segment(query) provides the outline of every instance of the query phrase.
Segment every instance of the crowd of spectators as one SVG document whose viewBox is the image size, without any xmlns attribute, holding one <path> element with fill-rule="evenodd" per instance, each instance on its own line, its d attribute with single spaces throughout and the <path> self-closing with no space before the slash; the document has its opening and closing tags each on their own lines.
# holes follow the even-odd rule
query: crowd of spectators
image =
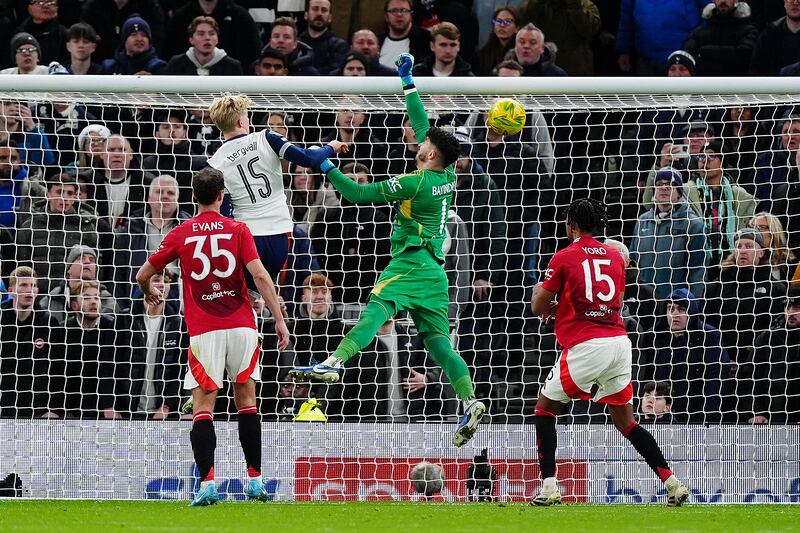
<svg viewBox="0 0 800 533">
<path fill-rule="evenodd" d="M 445 267 L 449 276 L 453 335 L 496 419 L 527 421 L 541 379 L 557 356 L 551 328 L 529 314 L 530 293 L 551 255 L 564 244 L 561 211 L 575 197 L 588 194 L 606 201 L 611 217 L 608 235 L 627 261 L 627 283 L 622 315 L 635 346 L 636 406 L 642 421 L 661 423 L 800 423 L 800 108 L 788 106 L 724 107 L 704 106 L 571 113 L 531 109 L 520 135 L 502 138 L 487 127 L 482 113 L 437 113 L 434 123 L 452 128 L 460 143 L 455 200 L 446 222 Z M 800 74 L 800 1 L 672 0 L 651 1 L 531 0 L 502 2 L 474 0 L 387 0 L 376 17 L 375 2 L 308 0 L 300 11 L 269 10 L 275 18 L 265 22 L 246 0 L 154 0 L 84 1 L 33 0 L 0 3 L 1 74 L 92 74 L 384 76 L 394 74 L 394 58 L 405 51 L 416 55 L 415 76 L 695 76 Z M 8 99 L 0 102 L 0 283 L 5 285 L 0 312 L 0 417 L 176 418 L 186 393 L 180 389 L 188 342 L 181 314 L 178 269 L 170 267 L 155 280 L 170 297 L 157 308 L 143 303 L 135 283 L 134 274 L 172 228 L 193 215 L 190 180 L 220 145 L 220 136 L 203 109 Z M 315 169 L 284 165 L 287 201 L 295 221 L 288 263 L 277 281 L 294 336 L 289 351 L 276 353 L 268 312 L 258 309 L 264 335 L 262 414 L 291 421 L 306 398 L 317 397 L 330 420 L 445 419 L 455 413 L 453 398 L 402 314 L 387 322 L 375 342 L 334 387 L 288 382 L 288 368 L 323 360 L 351 326 L 389 256 L 392 207 L 349 205 Z M 258 111 L 252 122 L 308 147 L 336 139 L 352 144 L 337 162 L 351 179 L 363 184 L 414 170 L 418 145 L 406 117 L 399 113 L 367 111 L 366 102 L 353 97 L 337 111 Z M 576 421 L 605 415 L 577 403 L 571 413 Z M 222 393 L 220 410 L 231 409 Z"/>
</svg>

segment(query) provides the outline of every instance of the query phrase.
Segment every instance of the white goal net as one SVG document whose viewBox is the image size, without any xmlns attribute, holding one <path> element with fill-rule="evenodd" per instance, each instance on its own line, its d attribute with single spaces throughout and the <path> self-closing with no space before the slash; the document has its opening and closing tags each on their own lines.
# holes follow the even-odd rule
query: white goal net
<svg viewBox="0 0 800 533">
<path fill-rule="evenodd" d="M 490 411 L 472 443 L 460 450 L 449 444 L 460 407 L 448 382 L 417 339 L 413 322 L 401 312 L 360 356 L 349 361 L 342 383 L 322 386 L 290 381 L 289 368 L 325 359 L 355 322 L 388 258 L 394 206 L 348 204 L 317 170 L 284 164 L 285 190 L 294 221 L 290 256 L 277 282 L 293 337 L 288 350 L 277 353 L 272 319 L 265 309 L 258 317 L 264 339 L 258 397 L 263 426 L 265 484 L 275 499 L 414 499 L 409 470 L 422 460 L 442 464 L 447 478 L 441 499 L 461 502 L 471 495 L 469 473 L 476 456 L 486 449 L 494 474 L 477 469 L 474 478 L 499 501 L 522 501 L 539 487 L 532 415 L 539 389 L 559 355 L 552 328 L 530 313 L 531 294 L 553 254 L 565 246 L 564 209 L 575 199 L 588 196 L 604 201 L 610 218 L 605 237 L 622 243 L 630 259 L 623 317 L 634 347 L 634 408 L 640 422 L 652 430 L 674 472 L 690 486 L 695 502 L 800 501 L 800 269 L 800 95 L 743 90 L 734 94 L 715 94 L 682 84 L 680 97 L 661 79 L 650 95 L 623 84 L 595 95 L 585 80 L 547 91 L 539 80 L 421 80 L 417 83 L 432 123 L 453 129 L 461 144 L 455 200 L 447 221 L 446 268 L 450 284 L 451 335 Z M 181 414 L 187 343 L 177 268 L 164 278 L 169 297 L 161 315 L 148 316 L 133 277 L 169 230 L 194 213 L 190 179 L 222 143 L 205 110 L 220 87 L 132 78 L 126 93 L 121 78 L 101 81 L 63 78 L 0 88 L 0 273 L 3 284 L 0 356 L 0 475 L 19 473 L 26 497 L 187 498 L 199 485 L 189 443 L 190 418 Z M 372 80 L 313 86 L 300 78 L 263 92 L 250 80 L 224 83 L 250 94 L 253 128 L 275 130 L 302 147 L 321 146 L 335 138 L 352 144 L 336 164 L 362 184 L 413 171 L 417 144 L 407 123 L 399 81 Z M 567 501 L 651 502 L 664 496 L 658 480 L 614 428 L 604 407 L 577 400 L 558 418 L 558 476 Z M 215 467 L 222 494 L 242 500 L 243 457 L 238 443 L 231 391 L 222 389 L 215 413 L 218 441 Z M 529 112 L 521 135 L 499 139 L 486 129 L 484 113 L 497 93 L 513 94 Z"/>
</svg>

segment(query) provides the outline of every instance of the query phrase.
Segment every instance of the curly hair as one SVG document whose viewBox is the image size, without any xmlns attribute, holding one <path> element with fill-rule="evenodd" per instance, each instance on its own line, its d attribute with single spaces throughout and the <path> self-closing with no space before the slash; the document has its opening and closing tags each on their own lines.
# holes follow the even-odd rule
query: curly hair
<svg viewBox="0 0 800 533">
<path fill-rule="evenodd" d="M 603 233 L 608 223 L 608 217 L 605 204 L 593 198 L 584 198 L 573 201 L 567 209 L 566 214 L 567 223 L 576 225 L 582 231 L 597 235 Z"/>
</svg>

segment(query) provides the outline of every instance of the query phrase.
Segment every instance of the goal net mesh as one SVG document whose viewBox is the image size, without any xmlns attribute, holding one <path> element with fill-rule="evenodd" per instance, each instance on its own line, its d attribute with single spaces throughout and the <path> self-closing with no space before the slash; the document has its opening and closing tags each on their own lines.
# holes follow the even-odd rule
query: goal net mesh
<svg viewBox="0 0 800 533">
<path fill-rule="evenodd" d="M 461 409 L 448 382 L 417 338 L 414 324 L 404 312 L 394 317 L 366 350 L 348 363 L 342 384 L 313 386 L 288 380 L 289 368 L 325 359 L 356 321 L 388 256 L 394 206 L 348 204 L 317 171 L 284 164 L 285 190 L 295 223 L 289 260 L 277 282 L 293 337 L 288 350 L 277 353 L 272 318 L 263 309 L 258 322 L 264 336 L 258 401 L 263 423 L 264 477 L 274 499 L 418 499 L 408 478 L 411 467 L 423 460 L 443 465 L 446 478 L 442 499 L 462 501 L 484 486 L 499 501 L 518 501 L 530 497 L 539 485 L 532 410 L 548 372 L 563 372 L 552 327 L 530 314 L 531 295 L 554 253 L 567 245 L 563 213 L 572 200 L 588 196 L 604 201 L 610 218 L 605 236 L 625 244 L 630 254 L 623 316 L 633 345 L 633 405 L 639 421 L 652 429 L 674 471 L 689 484 L 697 502 L 799 501 L 800 481 L 797 453 L 800 437 L 800 296 L 791 290 L 800 246 L 800 98 L 795 95 L 710 95 L 516 96 L 529 113 L 521 135 L 498 139 L 486 129 L 484 112 L 496 96 L 422 96 L 433 125 L 452 128 L 461 142 L 455 200 L 447 221 L 446 269 L 450 285 L 451 335 L 490 411 L 472 443 L 462 450 L 449 445 Z M 0 266 L 4 285 L 0 363 L 0 474 L 19 472 L 29 497 L 186 498 L 199 485 L 189 446 L 190 419 L 181 413 L 188 344 L 176 267 L 164 281 L 169 297 L 162 314 L 149 317 L 135 283 L 135 273 L 174 225 L 194 214 L 190 179 L 222 143 L 206 112 L 213 94 L 0 93 Z M 252 127 L 277 131 L 302 147 L 321 146 L 333 138 L 353 143 L 338 162 L 352 178 L 366 183 L 413 171 L 417 146 L 406 120 L 402 95 L 261 95 L 252 95 Z M 657 479 L 613 426 L 603 405 L 575 400 L 558 420 L 558 477 L 570 501 L 653 501 L 664 494 Z M 239 448 L 231 390 L 222 388 L 215 415 L 218 438 L 216 472 L 227 498 L 242 499 L 243 456 Z M 470 465 L 486 449 L 493 475 Z"/>
</svg>

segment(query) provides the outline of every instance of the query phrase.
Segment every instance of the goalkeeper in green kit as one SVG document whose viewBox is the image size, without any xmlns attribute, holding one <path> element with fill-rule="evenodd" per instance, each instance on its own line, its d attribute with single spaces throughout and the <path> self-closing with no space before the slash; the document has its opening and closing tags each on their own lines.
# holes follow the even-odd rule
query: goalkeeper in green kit
<svg viewBox="0 0 800 533">
<path fill-rule="evenodd" d="M 443 244 L 448 213 L 454 196 L 456 178 L 453 165 L 460 153 L 459 142 L 451 133 L 429 125 L 427 115 L 411 76 L 414 59 L 410 54 L 402 54 L 395 60 L 403 85 L 408 115 L 419 145 L 416 159 L 417 171 L 381 182 L 361 186 L 346 176 L 327 159 L 319 166 L 343 197 L 354 204 L 373 203 L 397 203 L 397 212 L 391 237 L 392 259 L 377 281 L 367 305 L 358 322 L 329 357 L 322 363 L 290 370 L 289 375 L 296 379 L 309 379 L 331 383 L 339 380 L 345 363 L 371 342 L 382 325 L 399 311 L 407 310 L 414 322 L 420 337 L 434 361 L 442 367 L 462 404 L 463 412 L 452 442 L 459 448 L 471 439 L 486 411 L 485 405 L 474 398 L 474 389 L 465 360 L 452 348 L 448 315 L 448 281 L 443 266 L 444 261 Z"/>
</svg>

